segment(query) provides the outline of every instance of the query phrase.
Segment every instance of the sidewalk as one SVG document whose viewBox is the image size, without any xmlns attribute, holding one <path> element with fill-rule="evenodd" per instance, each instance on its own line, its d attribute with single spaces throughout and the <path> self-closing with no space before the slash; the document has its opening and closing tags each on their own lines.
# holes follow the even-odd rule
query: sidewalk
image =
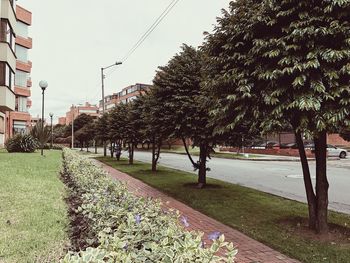
<svg viewBox="0 0 350 263">
<path fill-rule="evenodd" d="M 198 230 L 204 232 L 206 238 L 210 232 L 218 231 L 224 234 L 227 241 L 233 242 L 233 244 L 238 248 L 238 254 L 235 262 L 240 263 L 300 263 L 299 261 L 291 259 L 261 243 L 252 239 L 238 231 L 231 228 L 203 214 L 180 202 L 151 187 L 144 183 L 103 163 L 96 161 L 106 171 L 114 178 L 120 181 L 126 182 L 129 190 L 140 196 L 146 196 L 161 199 L 165 207 L 172 208 L 179 210 L 181 214 L 185 215 L 188 219 L 190 225 L 189 230 Z M 210 243 L 206 239 L 205 242 Z"/>
</svg>

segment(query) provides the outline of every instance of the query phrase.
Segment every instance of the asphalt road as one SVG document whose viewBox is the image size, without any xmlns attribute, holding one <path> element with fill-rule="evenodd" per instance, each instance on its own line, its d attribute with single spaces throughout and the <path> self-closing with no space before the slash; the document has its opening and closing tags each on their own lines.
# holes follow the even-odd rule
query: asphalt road
<svg viewBox="0 0 350 263">
<path fill-rule="evenodd" d="M 232 183 L 237 184 L 298 201 L 306 202 L 305 191 L 302 176 L 301 164 L 298 162 L 274 161 L 258 161 L 236 160 L 213 158 L 207 163 L 211 170 L 208 174 L 209 177 Z M 329 191 L 329 208 L 333 210 L 350 214 L 350 159 L 345 160 L 333 160 L 328 162 L 328 178 L 330 186 Z M 162 153 L 160 159 L 161 165 L 189 172 L 194 172 L 191 164 L 186 155 Z M 147 152 L 135 152 L 135 159 L 146 162 L 150 162 L 151 158 L 151 153 Z M 314 174 L 315 168 L 314 162 L 310 162 L 310 169 Z"/>
</svg>

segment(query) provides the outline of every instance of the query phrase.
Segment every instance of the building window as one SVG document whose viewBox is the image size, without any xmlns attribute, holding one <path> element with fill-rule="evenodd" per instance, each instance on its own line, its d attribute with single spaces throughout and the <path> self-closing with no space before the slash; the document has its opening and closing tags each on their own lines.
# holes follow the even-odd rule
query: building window
<svg viewBox="0 0 350 263">
<path fill-rule="evenodd" d="M 27 128 L 26 123 L 25 121 L 13 121 L 13 132 L 14 136 L 16 134 L 25 134 L 27 132 Z"/>
<path fill-rule="evenodd" d="M 16 50 L 15 52 L 18 60 L 19 60 L 26 63 L 28 62 L 28 49 L 22 46 L 18 45 L 16 45 Z"/>
<path fill-rule="evenodd" d="M 27 97 L 22 97 L 20 96 L 16 98 L 16 111 L 21 112 L 27 112 L 27 99 L 28 101 Z"/>
<path fill-rule="evenodd" d="M 15 83 L 16 86 L 23 87 L 27 87 L 27 83 L 29 76 L 30 75 L 26 72 L 20 70 L 16 70 Z"/>
<path fill-rule="evenodd" d="M 18 21 L 17 24 L 17 35 L 18 35 L 24 38 L 28 38 L 28 25 L 22 22 Z"/>
<path fill-rule="evenodd" d="M 6 86 L 11 89 L 14 83 L 14 79 L 15 75 L 12 71 L 8 64 L 4 62 L 0 62 L 0 86 Z"/>
<path fill-rule="evenodd" d="M 4 117 L 0 116 L 0 134 L 4 134 L 5 132 L 5 124 Z"/>
<path fill-rule="evenodd" d="M 6 19 L 1 19 L 0 26 L 0 42 L 3 42 L 8 43 L 10 47 L 14 50 L 14 47 L 15 43 L 13 30 L 10 25 L 8 20 Z"/>
</svg>

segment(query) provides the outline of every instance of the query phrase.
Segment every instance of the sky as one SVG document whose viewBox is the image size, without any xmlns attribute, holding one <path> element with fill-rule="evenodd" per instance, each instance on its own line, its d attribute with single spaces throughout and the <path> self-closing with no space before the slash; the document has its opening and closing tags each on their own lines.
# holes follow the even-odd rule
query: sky
<svg viewBox="0 0 350 263">
<path fill-rule="evenodd" d="M 101 97 L 101 76 L 100 69 L 121 60 L 164 10 L 170 4 L 171 0 L 64 0 L 57 1 L 48 0 L 20 0 L 16 2 L 33 13 L 33 24 L 28 33 L 33 39 L 33 48 L 29 54 L 29 59 L 34 63 L 31 76 L 33 84 L 32 89 L 32 97 L 33 105 L 29 112 L 35 117 L 41 112 L 41 91 L 38 84 L 40 80 L 46 80 L 49 84 L 45 94 L 45 110 L 47 117 L 49 112 L 53 112 L 55 123 L 58 117 L 64 116 L 72 104 L 82 104 L 88 101 L 93 104 L 97 104 Z M 123 88 L 136 83 L 142 83 L 151 84 L 158 66 L 164 65 L 178 52 L 183 43 L 194 46 L 200 45 L 203 41 L 203 31 L 212 31 L 217 17 L 221 15 L 221 9 L 228 8 L 230 0 L 180 0 L 174 8 L 130 58 L 122 65 L 115 67 L 107 72 L 105 83 L 105 95 L 112 94 L 118 92 Z"/>
</svg>

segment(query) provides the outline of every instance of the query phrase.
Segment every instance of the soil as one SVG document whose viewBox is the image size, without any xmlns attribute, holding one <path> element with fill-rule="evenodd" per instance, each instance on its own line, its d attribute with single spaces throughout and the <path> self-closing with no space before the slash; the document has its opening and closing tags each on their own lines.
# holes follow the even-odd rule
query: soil
<svg viewBox="0 0 350 263">
<path fill-rule="evenodd" d="M 329 233 L 325 235 L 316 234 L 313 230 L 309 229 L 308 224 L 308 218 L 295 217 L 293 218 L 288 218 L 284 219 L 279 222 L 285 228 L 294 235 L 298 235 L 304 238 L 311 240 L 329 244 L 332 245 L 344 245 L 350 248 L 350 226 L 343 226 L 335 224 L 329 223 Z"/>
</svg>

